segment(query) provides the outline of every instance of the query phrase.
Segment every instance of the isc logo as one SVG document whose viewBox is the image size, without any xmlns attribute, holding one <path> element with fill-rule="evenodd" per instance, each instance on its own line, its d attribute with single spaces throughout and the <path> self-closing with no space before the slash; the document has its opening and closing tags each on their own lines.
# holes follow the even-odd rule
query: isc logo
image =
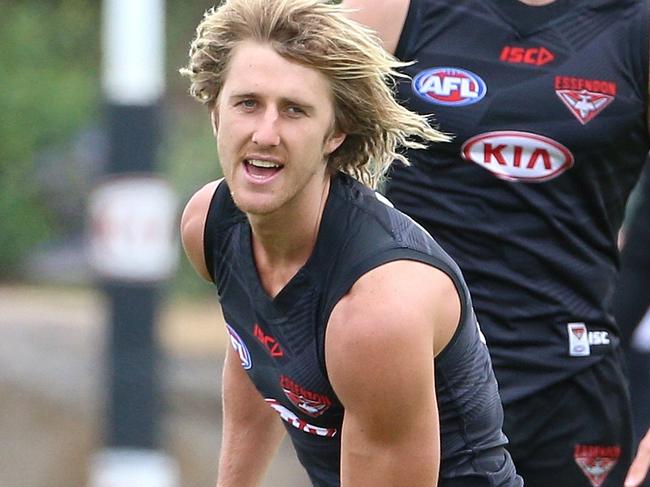
<svg viewBox="0 0 650 487">
<path fill-rule="evenodd" d="M 467 140 L 461 147 L 461 154 L 464 159 L 475 163 L 490 171 L 498 178 L 512 181 L 535 182 L 542 182 L 556 177 L 572 166 L 574 161 L 572 154 L 566 147 L 550 138 L 532 133 L 516 131 L 496 131 L 477 135 Z"/>
<path fill-rule="evenodd" d="M 477 75 L 469 71 L 451 67 L 437 67 L 420 72 L 413 80 L 412 85 L 413 91 L 421 98 L 433 104 L 453 106 L 461 106 L 476 103 L 486 95 L 487 89 L 485 82 Z"/>
<path fill-rule="evenodd" d="M 509 46 L 505 46 L 502 50 L 499 59 L 504 62 L 519 64 L 525 64 L 537 66 L 541 66 L 553 61 L 555 57 L 553 53 L 543 47 L 535 48 L 528 48 Z"/>
</svg>

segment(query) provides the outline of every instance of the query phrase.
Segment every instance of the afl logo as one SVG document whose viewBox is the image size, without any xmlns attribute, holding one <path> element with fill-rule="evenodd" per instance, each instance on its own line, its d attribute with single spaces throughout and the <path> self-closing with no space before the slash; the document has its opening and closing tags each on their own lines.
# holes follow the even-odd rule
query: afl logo
<svg viewBox="0 0 650 487">
<path fill-rule="evenodd" d="M 413 79 L 412 86 L 414 92 L 421 98 L 432 104 L 452 106 L 462 106 L 477 103 L 487 94 L 487 88 L 485 82 L 477 75 L 469 71 L 451 67 L 436 67 L 421 72 Z"/>
<path fill-rule="evenodd" d="M 227 329 L 230 339 L 232 345 L 234 349 L 238 354 L 243 367 L 245 370 L 249 370 L 252 366 L 252 359 L 250 354 L 244 342 L 241 338 L 236 332 L 230 325 L 226 324 Z"/>
<path fill-rule="evenodd" d="M 566 147 L 552 139 L 537 134 L 517 131 L 496 131 L 477 135 L 467 140 L 461 147 L 462 158 L 475 163 L 491 172 L 498 178 L 511 181 L 534 182 L 541 182 L 555 178 L 571 167 L 574 161 L 572 154 Z"/>
</svg>

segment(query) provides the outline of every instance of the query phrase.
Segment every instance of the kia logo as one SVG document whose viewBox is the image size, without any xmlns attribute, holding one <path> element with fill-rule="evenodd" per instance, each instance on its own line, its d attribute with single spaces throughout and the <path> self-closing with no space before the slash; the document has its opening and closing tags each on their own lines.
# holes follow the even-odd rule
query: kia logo
<svg viewBox="0 0 650 487">
<path fill-rule="evenodd" d="M 574 159 L 570 151 L 560 143 L 542 135 L 532 133 L 516 131 L 496 131 L 477 135 L 467 140 L 461 147 L 461 155 L 463 159 L 473 162 L 493 173 L 498 178 L 511 181 L 534 182 L 546 181 L 557 177 L 573 165 Z"/>
</svg>

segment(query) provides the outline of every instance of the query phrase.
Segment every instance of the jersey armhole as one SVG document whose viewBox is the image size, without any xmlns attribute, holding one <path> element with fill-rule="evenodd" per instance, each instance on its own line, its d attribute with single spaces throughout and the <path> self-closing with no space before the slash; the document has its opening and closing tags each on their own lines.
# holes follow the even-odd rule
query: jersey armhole
<svg viewBox="0 0 650 487">
<path fill-rule="evenodd" d="M 215 229 L 219 215 L 220 209 L 223 205 L 223 192 L 227 190 L 227 184 L 222 184 L 224 180 L 222 177 L 218 182 L 209 205 L 204 225 L 203 240 L 203 248 L 205 264 L 209 275 L 212 281 L 215 282 L 214 269 L 214 252 L 216 237 Z"/>
</svg>

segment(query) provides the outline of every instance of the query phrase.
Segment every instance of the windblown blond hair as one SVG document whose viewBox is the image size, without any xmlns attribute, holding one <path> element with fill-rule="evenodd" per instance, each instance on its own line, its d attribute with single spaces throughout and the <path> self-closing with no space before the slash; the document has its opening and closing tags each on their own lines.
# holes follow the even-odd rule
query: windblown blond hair
<svg viewBox="0 0 650 487">
<path fill-rule="evenodd" d="M 393 93 L 398 70 L 403 65 L 383 49 L 378 39 L 372 32 L 346 17 L 345 10 L 324 0 L 227 0 L 221 5 L 206 12 L 196 31 L 196 36 L 190 47 L 188 66 L 179 71 L 191 81 L 190 94 L 212 108 L 224 83 L 233 47 L 246 39 L 268 44 L 282 57 L 322 72 L 328 79 L 333 93 L 336 130 L 347 134 L 345 141 L 329 158 L 328 164 L 334 170 L 341 170 L 373 188 L 377 187 L 391 164 L 396 159 L 408 164 L 406 157 L 399 152 L 400 147 L 423 149 L 428 142 L 447 141 L 448 137 L 431 127 L 426 117 L 413 113 L 396 102 Z"/>
</svg>

